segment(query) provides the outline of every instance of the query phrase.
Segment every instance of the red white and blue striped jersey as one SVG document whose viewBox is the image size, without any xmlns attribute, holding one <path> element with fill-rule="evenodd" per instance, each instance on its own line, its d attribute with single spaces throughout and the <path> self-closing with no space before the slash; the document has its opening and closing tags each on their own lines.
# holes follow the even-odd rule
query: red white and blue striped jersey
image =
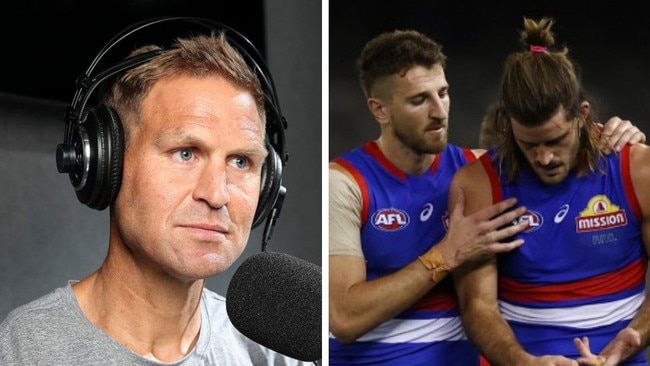
<svg viewBox="0 0 650 366">
<path fill-rule="evenodd" d="M 570 358 L 580 357 L 573 342 L 574 337 L 589 336 L 592 353 L 598 354 L 635 315 L 644 300 L 645 279 L 648 258 L 641 236 L 641 211 L 632 186 L 629 169 L 630 149 L 628 145 L 620 154 L 611 154 L 600 159 L 595 171 L 580 177 L 572 173 L 560 184 L 544 185 L 527 165 L 513 182 L 505 183 L 505 174 L 499 174 L 492 150 L 479 158 L 491 179 L 493 202 L 515 196 L 528 210 L 522 219 L 528 221 L 529 227 L 519 235 L 526 243 L 517 250 L 498 256 L 498 295 L 501 312 L 525 350 L 534 355 L 564 355 Z M 641 352 L 626 361 L 623 365 L 647 365 Z"/>
<path fill-rule="evenodd" d="M 475 159 L 471 150 L 449 144 L 436 158 L 430 169 L 418 176 L 405 174 L 392 164 L 381 152 L 375 142 L 369 142 L 334 160 L 354 177 L 360 189 L 363 202 L 361 213 L 361 244 L 366 263 L 368 280 L 391 274 L 417 259 L 445 236 L 448 222 L 448 191 L 453 176 L 458 169 Z M 329 352 L 329 365 L 444 365 L 475 366 L 479 364 L 478 352 L 467 339 L 461 327 L 459 312 L 451 276 L 447 277 L 419 301 L 405 311 L 362 336 L 353 344 L 343 344 L 330 337 Z"/>
</svg>

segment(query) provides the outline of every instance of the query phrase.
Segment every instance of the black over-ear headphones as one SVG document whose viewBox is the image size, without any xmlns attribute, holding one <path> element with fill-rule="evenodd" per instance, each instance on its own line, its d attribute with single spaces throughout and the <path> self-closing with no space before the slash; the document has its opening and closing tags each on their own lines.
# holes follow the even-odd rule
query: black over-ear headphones
<svg viewBox="0 0 650 366">
<path fill-rule="evenodd" d="M 126 39 L 140 33 L 145 29 L 180 24 L 188 31 L 209 34 L 218 31 L 224 31 L 228 41 L 243 57 L 259 78 L 265 95 L 267 157 L 262 171 L 260 195 L 252 226 L 256 227 L 266 219 L 263 250 L 280 211 L 286 191 L 282 184 L 282 170 L 288 159 L 285 142 L 286 119 L 282 116 L 273 80 L 261 54 L 248 39 L 234 29 L 212 20 L 193 17 L 164 17 L 146 20 L 128 27 L 115 36 L 104 46 L 83 75 L 77 80 L 75 93 L 71 105 L 66 109 L 64 143 L 57 145 L 56 156 L 57 169 L 61 173 L 67 173 L 81 203 L 98 210 L 103 210 L 114 201 L 119 191 L 122 177 L 124 142 L 122 125 L 116 111 L 106 105 L 88 106 L 89 100 L 101 83 L 119 74 L 144 63 L 165 52 L 165 49 L 146 53 L 123 60 L 98 72 L 92 72 L 109 51 Z"/>
</svg>

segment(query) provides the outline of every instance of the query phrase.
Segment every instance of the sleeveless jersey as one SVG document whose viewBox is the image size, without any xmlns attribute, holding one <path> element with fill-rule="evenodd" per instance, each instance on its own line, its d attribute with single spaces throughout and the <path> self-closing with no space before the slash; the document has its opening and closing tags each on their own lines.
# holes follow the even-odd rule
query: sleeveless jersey
<svg viewBox="0 0 650 366">
<path fill-rule="evenodd" d="M 436 158 L 430 169 L 418 176 L 404 174 L 383 155 L 375 142 L 369 142 L 334 160 L 353 175 L 361 191 L 363 202 L 361 217 L 361 242 L 366 263 L 368 280 L 388 275 L 402 268 L 430 249 L 432 245 L 443 239 L 447 231 L 448 193 L 450 184 L 455 171 L 475 158 L 471 150 L 449 144 Z M 330 365 L 479 365 L 478 352 L 468 341 L 461 327 L 458 308 L 451 278 L 448 276 L 419 301 L 401 314 L 385 322 L 361 337 L 354 344 L 342 344 L 331 336 L 329 347 Z"/>
<path fill-rule="evenodd" d="M 647 256 L 641 236 L 640 208 L 632 187 L 629 169 L 629 145 L 619 154 L 611 154 L 599 160 L 596 170 L 582 177 L 572 173 L 560 184 L 544 185 L 529 167 L 522 168 L 522 173 L 510 183 L 506 183 L 505 174 L 499 174 L 492 150 L 479 159 L 490 177 L 494 203 L 513 196 L 529 210 L 520 220 L 527 220 L 529 227 L 518 236 L 525 240 L 525 244 L 516 250 L 498 257 L 498 295 L 501 312 L 512 328 L 519 342 L 526 351 L 534 355 L 556 354 L 572 358 L 580 357 L 572 339 L 577 337 L 589 336 L 591 351 L 597 355 L 635 315 L 644 299 L 645 277 L 647 266 Z M 647 365 L 641 352 L 626 361 L 623 365 Z"/>
</svg>

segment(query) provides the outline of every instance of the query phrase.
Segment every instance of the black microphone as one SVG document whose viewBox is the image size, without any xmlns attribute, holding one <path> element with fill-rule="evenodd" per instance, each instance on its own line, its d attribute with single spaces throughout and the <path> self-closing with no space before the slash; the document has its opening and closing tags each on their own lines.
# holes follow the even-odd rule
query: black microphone
<svg viewBox="0 0 650 366">
<path fill-rule="evenodd" d="M 272 252 L 262 252 L 251 256 L 243 262 L 233 275 L 227 291 L 226 302 L 227 313 L 236 329 L 252 340 L 266 347 L 289 357 L 304 361 L 316 361 L 321 359 L 322 347 L 322 302 L 322 278 L 321 267 L 312 263 L 284 253 Z"/>
</svg>

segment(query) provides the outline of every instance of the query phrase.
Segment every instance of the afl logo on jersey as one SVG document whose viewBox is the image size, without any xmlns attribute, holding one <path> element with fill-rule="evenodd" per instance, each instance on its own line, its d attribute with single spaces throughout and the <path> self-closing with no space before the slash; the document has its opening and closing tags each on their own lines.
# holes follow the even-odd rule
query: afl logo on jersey
<svg viewBox="0 0 650 366">
<path fill-rule="evenodd" d="M 532 232 L 538 229 L 542 226 L 543 222 L 543 217 L 536 211 L 529 210 L 517 219 L 514 220 L 513 224 L 517 224 L 525 221 L 528 223 L 528 227 L 522 232 Z"/>
<path fill-rule="evenodd" d="M 385 208 L 377 211 L 373 214 L 372 219 L 372 225 L 376 228 L 383 231 L 397 231 L 402 229 L 408 226 L 410 220 L 408 215 L 405 211 L 394 208 Z"/>
</svg>

